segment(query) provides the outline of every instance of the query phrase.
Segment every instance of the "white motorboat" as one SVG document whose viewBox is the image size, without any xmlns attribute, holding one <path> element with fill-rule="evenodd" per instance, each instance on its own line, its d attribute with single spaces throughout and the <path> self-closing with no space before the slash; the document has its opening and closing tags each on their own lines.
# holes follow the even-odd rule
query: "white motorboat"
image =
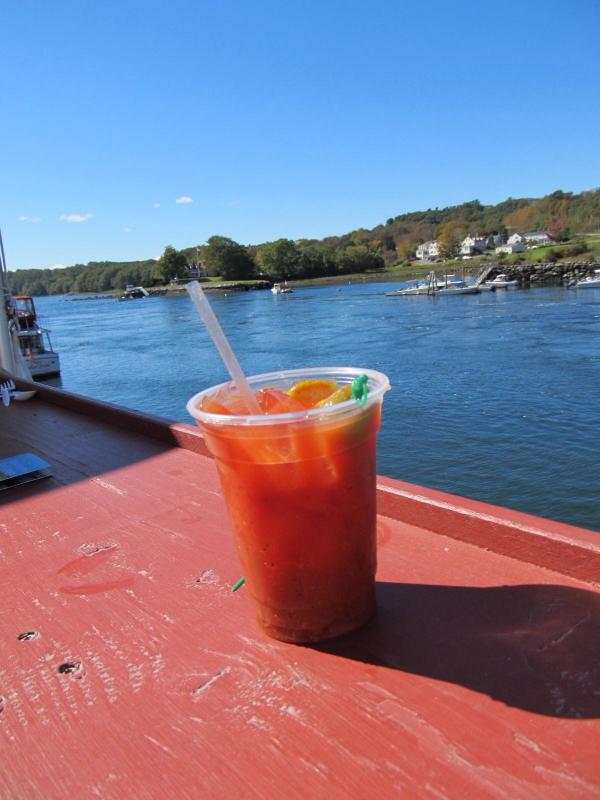
<svg viewBox="0 0 600 800">
<path fill-rule="evenodd" d="M 437 286 L 437 280 L 435 272 L 431 271 L 427 276 L 426 281 L 418 281 L 412 285 L 402 289 L 386 292 L 386 296 L 405 296 L 430 295 L 435 293 Z"/>
<path fill-rule="evenodd" d="M 118 298 L 120 301 L 136 299 L 139 299 L 150 296 L 148 291 L 144 287 L 140 286 L 127 285 L 125 290 L 123 294 Z"/>
<path fill-rule="evenodd" d="M 411 296 L 432 294 L 435 290 L 428 284 L 416 284 L 416 285 L 399 290 L 395 290 L 390 292 L 385 292 L 386 296 Z"/>
<path fill-rule="evenodd" d="M 518 286 L 518 280 L 515 279 L 511 280 L 507 274 L 498 274 L 493 280 L 489 281 L 485 281 L 485 284 L 493 288 L 510 288 Z"/>
<path fill-rule="evenodd" d="M 455 275 L 446 275 L 442 278 L 438 278 L 435 272 L 433 271 L 428 275 L 426 280 L 400 290 L 386 292 L 386 296 L 403 296 L 426 295 L 433 295 L 443 293 L 458 293 L 469 294 L 476 293 L 477 287 L 467 285 L 465 281 Z"/>
<path fill-rule="evenodd" d="M 26 295 L 12 297 L 13 318 L 15 323 L 15 331 L 21 353 L 33 378 L 50 377 L 60 375 L 60 365 L 58 353 L 53 351 L 48 329 L 39 327 L 33 297 Z"/>
<path fill-rule="evenodd" d="M 453 274 L 449 274 L 444 276 L 443 278 L 437 278 L 435 283 L 436 289 L 458 288 L 467 286 L 466 282 L 462 279 Z"/>
<path fill-rule="evenodd" d="M 436 293 L 441 296 L 450 296 L 472 294 L 476 294 L 480 292 L 480 287 L 473 285 L 463 284 L 465 285 L 451 285 L 437 290 Z"/>
<path fill-rule="evenodd" d="M 279 283 L 275 283 L 271 288 L 271 292 L 274 294 L 280 294 L 289 293 L 293 292 L 293 289 L 289 288 L 286 283 L 283 284 Z"/>
<path fill-rule="evenodd" d="M 583 289 L 588 288 L 600 288 L 600 271 L 596 270 L 595 272 L 595 276 L 589 276 L 580 280 L 575 283 L 575 288 Z"/>
</svg>

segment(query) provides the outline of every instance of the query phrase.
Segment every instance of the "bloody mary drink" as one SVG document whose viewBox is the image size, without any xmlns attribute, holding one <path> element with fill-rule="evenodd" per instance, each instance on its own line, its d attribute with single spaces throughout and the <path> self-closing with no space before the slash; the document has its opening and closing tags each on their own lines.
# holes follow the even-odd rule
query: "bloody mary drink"
<svg viewBox="0 0 600 800">
<path fill-rule="evenodd" d="M 380 372 L 350 368 L 323 368 L 270 373 L 248 379 L 263 414 L 249 414 L 232 382 L 200 392 L 186 406 L 199 425 L 216 462 L 246 584 L 254 604 L 258 623 L 269 636 L 289 642 L 315 642 L 339 636 L 365 624 L 375 612 L 374 587 L 376 564 L 376 434 L 380 424 L 382 397 L 389 388 L 388 378 Z M 363 396 L 352 396 L 351 388 L 362 374 Z"/>
</svg>

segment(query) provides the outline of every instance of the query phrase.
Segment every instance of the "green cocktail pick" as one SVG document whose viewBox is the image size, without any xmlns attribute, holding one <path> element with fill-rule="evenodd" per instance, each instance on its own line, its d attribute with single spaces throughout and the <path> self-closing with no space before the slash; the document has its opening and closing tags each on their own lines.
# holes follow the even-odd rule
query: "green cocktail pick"
<svg viewBox="0 0 600 800">
<path fill-rule="evenodd" d="M 362 373 L 353 381 L 351 390 L 352 398 L 358 402 L 360 406 L 364 406 L 367 400 L 368 392 L 368 377 Z"/>
<path fill-rule="evenodd" d="M 232 586 L 231 591 L 233 592 L 237 591 L 245 582 L 245 578 L 243 576 Z"/>
</svg>

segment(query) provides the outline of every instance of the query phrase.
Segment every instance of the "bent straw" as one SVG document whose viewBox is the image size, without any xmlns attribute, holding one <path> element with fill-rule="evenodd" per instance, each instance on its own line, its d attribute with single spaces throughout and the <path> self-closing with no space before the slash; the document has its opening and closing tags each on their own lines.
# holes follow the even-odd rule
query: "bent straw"
<svg viewBox="0 0 600 800">
<path fill-rule="evenodd" d="M 197 281 L 192 281 L 185 286 L 219 353 L 231 377 L 251 414 L 262 414 L 260 408 L 244 374 L 215 315 L 205 294 Z"/>
</svg>

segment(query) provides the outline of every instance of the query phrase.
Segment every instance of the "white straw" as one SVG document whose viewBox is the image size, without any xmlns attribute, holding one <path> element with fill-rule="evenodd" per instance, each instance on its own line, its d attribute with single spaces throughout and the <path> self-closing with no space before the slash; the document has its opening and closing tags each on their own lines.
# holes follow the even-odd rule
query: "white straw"
<svg viewBox="0 0 600 800">
<path fill-rule="evenodd" d="M 185 286 L 219 353 L 224 363 L 249 410 L 253 414 L 262 414 L 261 410 L 242 370 L 200 284 L 196 281 L 192 281 Z"/>
</svg>

